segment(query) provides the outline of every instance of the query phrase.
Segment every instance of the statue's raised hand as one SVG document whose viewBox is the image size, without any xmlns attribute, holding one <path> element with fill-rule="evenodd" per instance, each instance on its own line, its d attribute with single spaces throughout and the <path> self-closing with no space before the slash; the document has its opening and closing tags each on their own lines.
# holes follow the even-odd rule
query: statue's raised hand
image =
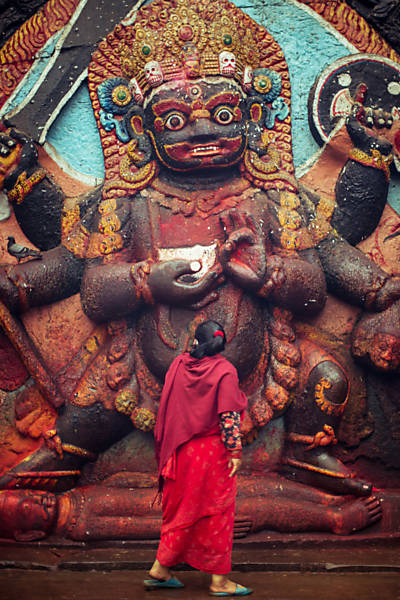
<svg viewBox="0 0 400 600">
<path fill-rule="evenodd" d="M 252 216 L 245 212 L 235 209 L 223 214 L 220 218 L 220 222 L 225 234 L 225 242 L 219 247 L 219 258 L 224 274 L 233 280 L 236 284 L 245 289 L 256 291 L 262 286 L 264 280 L 266 268 L 266 259 L 263 232 Z"/>
<path fill-rule="evenodd" d="M 196 279 L 196 274 L 201 270 L 201 264 L 197 261 L 192 261 L 177 259 L 152 264 L 147 281 L 153 300 L 164 304 L 183 305 L 189 306 L 200 301 L 216 287 L 221 271 L 217 268 L 208 270 L 201 278 Z"/>
<path fill-rule="evenodd" d="M 0 190 L 5 187 L 8 192 L 15 184 L 20 174 L 24 171 L 30 172 L 36 167 L 38 155 L 34 143 L 22 133 L 14 129 L 10 128 L 7 129 L 0 123 Z"/>
<path fill-rule="evenodd" d="M 391 113 L 380 108 L 374 108 L 366 106 L 367 88 L 366 84 L 362 83 L 357 86 L 351 114 L 347 119 L 347 130 L 355 146 L 360 149 L 367 152 L 373 149 L 377 150 L 387 157 L 392 152 L 398 157 L 400 157 L 400 118 L 399 109 L 393 109 Z"/>
</svg>

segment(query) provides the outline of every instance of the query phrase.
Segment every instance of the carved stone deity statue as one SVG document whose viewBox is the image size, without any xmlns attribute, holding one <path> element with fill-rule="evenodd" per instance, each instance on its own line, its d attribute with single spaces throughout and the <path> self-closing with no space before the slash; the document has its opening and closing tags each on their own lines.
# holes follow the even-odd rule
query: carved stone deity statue
<svg viewBox="0 0 400 600">
<path fill-rule="evenodd" d="M 292 321 L 315 316 L 324 306 L 327 290 L 348 302 L 382 316 L 374 330 L 386 333 L 385 311 L 396 311 L 400 290 L 400 278 L 391 277 L 346 239 L 348 222 L 359 209 L 317 197 L 297 184 L 292 160 L 289 74 L 283 53 L 269 33 L 228 1 L 157 0 L 140 9 L 134 23 L 120 23 L 99 45 L 89 66 L 89 91 L 101 139 L 105 163 L 105 184 L 62 208 L 61 241 L 54 249 L 44 241 L 42 258 L 0 268 L 0 293 L 4 322 L 17 324 L 18 315 L 34 307 L 50 304 L 80 292 L 83 310 L 98 326 L 69 363 L 48 383 L 43 372 L 37 373 L 37 384 L 60 409 L 54 425 L 43 432 L 41 447 L 3 475 L 0 510 L 2 533 L 22 539 L 40 538 L 52 531 L 77 539 L 156 537 L 160 514 L 149 506 L 156 490 L 154 473 L 121 473 L 96 486 L 76 486 L 81 467 L 134 429 L 138 436 L 153 429 L 165 373 L 174 357 L 190 348 L 196 326 L 208 318 L 220 322 L 227 334 L 226 357 L 235 365 L 250 405 L 243 423 L 245 470 L 239 482 L 237 536 L 268 527 L 285 531 L 320 530 L 348 533 L 379 520 L 382 511 L 369 483 L 358 477 L 333 455 L 337 429 L 349 395 L 349 379 L 345 366 L 313 340 L 297 335 Z M 4 189 L 15 203 L 21 228 L 40 247 L 49 225 L 41 218 L 43 189 L 48 210 L 60 213 L 63 197 L 36 163 L 34 145 L 20 133 L 8 129 L 1 135 Z M 355 110 L 347 125 L 351 138 L 364 146 L 352 154 L 337 183 L 355 194 L 354 173 L 364 172 L 364 186 L 385 199 L 392 144 L 368 133 Z M 265 471 L 260 441 L 270 421 L 285 413 L 286 442 L 280 466 L 290 480 Z M 398 370 L 398 351 L 382 370 Z M 359 239 L 372 224 L 368 218 Z M 398 345 L 398 332 L 390 334 Z"/>
</svg>

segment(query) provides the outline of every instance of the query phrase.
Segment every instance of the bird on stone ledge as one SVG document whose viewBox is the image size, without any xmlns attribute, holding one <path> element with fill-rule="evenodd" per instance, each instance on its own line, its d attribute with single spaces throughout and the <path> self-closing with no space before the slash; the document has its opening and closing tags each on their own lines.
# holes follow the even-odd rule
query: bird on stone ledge
<svg viewBox="0 0 400 600">
<path fill-rule="evenodd" d="M 17 259 L 18 263 L 24 258 L 28 257 L 32 257 L 39 260 L 43 258 L 40 252 L 36 250 L 28 248 L 19 244 L 15 242 L 15 238 L 11 236 L 8 236 L 7 250 L 9 254 Z"/>
</svg>

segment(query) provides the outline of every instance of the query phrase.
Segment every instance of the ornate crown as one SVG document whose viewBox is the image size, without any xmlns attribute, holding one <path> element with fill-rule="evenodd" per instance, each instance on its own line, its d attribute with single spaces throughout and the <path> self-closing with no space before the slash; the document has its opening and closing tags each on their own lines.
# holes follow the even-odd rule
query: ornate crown
<svg viewBox="0 0 400 600">
<path fill-rule="evenodd" d="M 218 1 L 202 0 L 195 2 L 187 0 L 157 0 L 139 10 L 133 24 L 121 22 L 100 46 L 93 58 L 107 58 L 101 61 L 101 66 L 112 72 L 108 76 L 121 76 L 129 80 L 132 94 L 138 104 L 149 91 L 165 82 L 178 79 L 193 79 L 206 76 L 221 76 L 234 78 L 247 91 L 256 86 L 258 92 L 276 97 L 280 92 L 282 78 L 282 89 L 289 90 L 287 67 L 283 53 L 278 45 L 263 27 L 259 26 L 232 3 L 222 0 Z M 258 77 L 255 83 L 252 70 L 260 67 L 271 69 L 269 77 Z M 123 103 L 129 100 L 121 95 L 117 100 Z"/>
<path fill-rule="evenodd" d="M 194 3 L 187 0 L 177 0 L 172 2 L 158 2 L 142 10 L 138 20 L 131 29 L 131 36 L 120 44 L 121 67 L 123 74 L 130 80 L 134 79 L 133 85 L 138 95 L 167 81 L 179 79 L 192 79 L 204 76 L 221 75 L 235 78 L 246 90 L 252 83 L 252 69 L 260 65 L 259 32 L 248 28 L 244 14 L 240 20 L 233 12 L 233 4 L 202 2 Z"/>
<path fill-rule="evenodd" d="M 151 91 L 166 82 L 181 79 L 193 79 L 212 76 L 230 78 L 240 84 L 246 94 L 261 96 L 270 107 L 269 115 L 263 127 L 280 154 L 283 167 L 289 172 L 293 172 L 291 149 L 290 109 L 290 85 L 288 69 L 282 50 L 265 28 L 259 25 L 232 3 L 225 0 L 154 0 L 123 21 L 99 44 L 89 67 L 89 90 L 104 152 L 106 181 L 122 177 L 120 168 L 121 156 L 130 139 L 123 122 L 123 117 L 136 104 L 140 104 Z M 131 185 L 138 185 L 135 180 Z"/>
</svg>

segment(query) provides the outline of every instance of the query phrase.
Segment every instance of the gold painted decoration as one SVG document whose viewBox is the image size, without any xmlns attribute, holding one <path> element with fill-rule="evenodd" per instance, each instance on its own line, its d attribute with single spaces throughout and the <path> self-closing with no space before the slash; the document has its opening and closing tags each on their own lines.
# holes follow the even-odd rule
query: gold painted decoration
<svg viewBox="0 0 400 600">
<path fill-rule="evenodd" d="M 193 72 L 193 77 L 221 74 L 220 53 L 227 52 L 234 54 L 236 61 L 236 69 L 234 77 L 242 84 L 244 65 L 255 67 L 259 65 L 260 57 L 257 42 L 257 29 L 240 27 L 242 19 L 237 20 L 233 6 L 225 2 L 219 3 L 218 9 L 211 14 L 204 9 L 206 5 L 191 3 L 187 0 L 172 0 L 169 6 L 169 18 L 167 24 L 163 25 L 154 18 L 157 6 L 149 5 L 147 19 L 139 16 L 133 27 L 131 43 L 120 43 L 122 75 L 130 79 L 134 77 L 145 95 L 152 88 L 168 80 L 190 76 L 190 72 L 186 68 L 188 46 L 192 49 L 191 56 L 198 56 L 199 70 Z M 152 71 L 153 62 L 156 70 Z"/>
<path fill-rule="evenodd" d="M 62 216 L 62 238 L 61 242 L 63 246 L 78 258 L 85 258 L 90 238 L 90 234 L 88 230 L 81 222 L 77 222 L 76 226 L 72 226 L 72 229 L 68 230 L 63 228 L 64 218 Z M 71 222 L 67 219 L 73 219 L 74 215 L 70 214 L 66 216 L 66 228 L 71 227 Z"/>
<path fill-rule="evenodd" d="M 294 210 L 289 209 L 285 207 L 283 207 L 277 210 L 278 219 L 281 226 L 290 230 L 296 230 L 300 228 L 302 224 L 301 218 L 298 212 Z"/>
<path fill-rule="evenodd" d="M 120 177 L 106 183 L 103 189 L 103 199 L 108 200 L 118 197 L 123 197 L 129 195 L 134 195 L 141 190 L 147 187 L 156 176 L 158 173 L 158 164 L 153 160 L 143 167 L 133 172 L 127 167 L 127 163 L 123 162 L 121 166 Z"/>
<path fill-rule="evenodd" d="M 118 251 L 123 248 L 123 238 L 119 233 L 109 234 L 92 233 L 90 237 L 86 258 L 93 258 L 107 255 Z"/>
<path fill-rule="evenodd" d="M 297 231 L 287 230 L 286 229 L 282 231 L 280 242 L 281 240 L 281 245 L 283 249 L 290 250 L 301 250 L 301 236 Z"/>
<path fill-rule="evenodd" d="M 50 0 L 46 5 L 21 26 L 0 50 L 0 107 L 5 103 L 32 65 L 36 57 L 37 52 L 44 46 L 48 39 L 63 27 L 68 22 L 78 5 L 80 0 Z"/>
<path fill-rule="evenodd" d="M 131 414 L 131 419 L 135 427 L 140 430 L 147 432 L 153 430 L 156 422 L 156 416 L 154 412 L 148 409 L 144 408 L 134 408 Z"/>
<path fill-rule="evenodd" d="M 66 239 L 68 235 L 70 235 L 75 227 L 76 227 L 80 220 L 80 208 L 78 204 L 71 209 L 63 210 L 61 218 L 62 239 Z"/>
<path fill-rule="evenodd" d="M 111 198 L 111 199 L 104 200 L 100 203 L 98 208 L 98 212 L 103 215 L 106 215 L 115 211 L 117 207 L 116 199 L 115 198 Z"/>
<path fill-rule="evenodd" d="M 245 153 L 244 160 L 241 166 L 242 175 L 252 182 L 255 186 L 265 190 L 272 189 L 286 190 L 294 192 L 297 191 L 297 185 L 295 180 L 291 173 L 284 171 L 274 159 L 268 156 L 260 158 L 255 151 L 247 150 Z"/>
<path fill-rule="evenodd" d="M 99 229 L 100 233 L 107 235 L 111 234 L 120 230 L 121 226 L 121 223 L 118 217 L 115 213 L 110 213 L 101 217 L 99 224 Z"/>
<path fill-rule="evenodd" d="M 310 236 L 313 242 L 312 246 L 317 245 L 326 238 L 329 234 L 333 232 L 333 229 L 328 220 L 321 214 L 317 213 L 315 218 L 310 218 L 307 229 Z"/>
<path fill-rule="evenodd" d="M 130 416 L 133 411 L 138 405 L 138 399 L 137 395 L 131 390 L 127 389 L 120 392 L 115 399 L 115 407 L 117 411 L 128 416 Z"/>
<path fill-rule="evenodd" d="M 23 202 L 25 198 L 32 190 L 36 184 L 43 180 L 46 176 L 45 170 L 40 168 L 36 171 L 28 178 L 25 170 L 19 176 L 16 183 L 12 189 L 7 193 L 8 199 L 11 203 L 15 202 L 18 206 Z"/>
<path fill-rule="evenodd" d="M 336 0 L 332 2 L 309 0 L 299 0 L 325 19 L 329 23 L 361 52 L 373 54 L 378 54 L 400 63 L 400 57 L 382 37 L 369 25 L 365 19 L 347 4 L 345 0 Z"/>
<path fill-rule="evenodd" d="M 331 402 L 326 396 L 326 391 L 330 389 L 332 385 L 330 381 L 323 377 L 315 386 L 314 396 L 316 404 L 318 405 L 321 411 L 329 415 L 339 416 L 343 414 L 348 398 L 343 403 L 339 404 Z"/>
<path fill-rule="evenodd" d="M 383 171 L 385 175 L 386 181 L 390 181 L 390 171 L 389 167 L 393 160 L 393 156 L 394 155 L 390 154 L 386 156 L 381 154 L 381 152 L 377 149 L 371 149 L 370 155 L 363 151 L 358 148 L 353 148 L 349 154 L 349 158 L 366 166 L 369 166 Z"/>
</svg>

